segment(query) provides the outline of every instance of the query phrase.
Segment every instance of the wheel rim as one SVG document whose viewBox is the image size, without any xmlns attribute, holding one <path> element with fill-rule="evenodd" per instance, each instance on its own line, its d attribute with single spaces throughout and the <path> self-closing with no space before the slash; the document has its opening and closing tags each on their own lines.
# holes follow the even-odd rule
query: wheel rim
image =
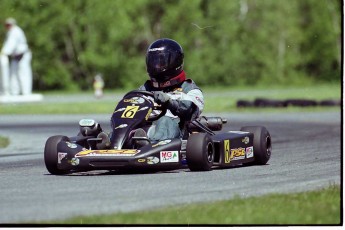
<svg viewBox="0 0 345 230">
<path fill-rule="evenodd" d="M 210 141 L 207 145 L 207 158 L 208 162 L 212 162 L 213 160 L 214 153 L 213 148 L 213 146 L 211 142 Z"/>
<path fill-rule="evenodd" d="M 269 157 L 271 154 L 272 149 L 271 140 L 270 136 L 267 136 L 266 139 L 266 152 Z"/>
</svg>

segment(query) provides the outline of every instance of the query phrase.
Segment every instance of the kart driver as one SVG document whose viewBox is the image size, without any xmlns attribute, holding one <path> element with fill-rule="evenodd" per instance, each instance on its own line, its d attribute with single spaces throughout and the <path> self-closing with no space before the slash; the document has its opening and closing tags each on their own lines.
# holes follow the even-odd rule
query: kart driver
<svg viewBox="0 0 345 230">
<path fill-rule="evenodd" d="M 182 48 L 176 41 L 166 38 L 155 40 L 148 48 L 146 54 L 146 68 L 150 79 L 145 82 L 139 89 L 154 92 L 154 101 L 161 106 L 165 106 L 168 110 L 164 116 L 153 122 L 152 126 L 146 132 L 142 129 L 137 129 L 134 134 L 135 137 L 147 137 L 153 143 L 162 140 L 174 138 L 181 138 L 185 135 L 184 131 L 184 123 L 199 116 L 203 110 L 204 104 L 203 93 L 192 79 L 187 79 L 185 71 L 183 70 L 184 60 L 184 53 Z M 145 140 L 136 140 L 138 146 L 145 145 Z"/>
</svg>

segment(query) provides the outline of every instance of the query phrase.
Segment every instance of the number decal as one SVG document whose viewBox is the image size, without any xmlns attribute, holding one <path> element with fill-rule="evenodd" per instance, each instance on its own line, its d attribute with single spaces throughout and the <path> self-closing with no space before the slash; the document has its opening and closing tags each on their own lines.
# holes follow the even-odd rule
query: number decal
<svg viewBox="0 0 345 230">
<path fill-rule="evenodd" d="M 121 118 L 133 118 L 134 116 L 138 110 L 139 106 L 127 106 L 125 110 L 121 116 Z"/>
</svg>

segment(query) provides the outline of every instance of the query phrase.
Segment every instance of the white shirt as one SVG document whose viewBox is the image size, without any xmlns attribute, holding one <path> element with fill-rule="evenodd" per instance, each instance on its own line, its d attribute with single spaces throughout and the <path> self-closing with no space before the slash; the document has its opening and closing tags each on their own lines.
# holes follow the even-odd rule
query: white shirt
<svg viewBox="0 0 345 230">
<path fill-rule="evenodd" d="M 19 55 L 24 53 L 28 50 L 28 46 L 26 38 L 24 33 L 22 29 L 16 25 L 12 25 L 12 26 L 8 31 L 6 35 L 6 38 L 2 48 L 1 53 L 2 53 L 9 56 Z"/>
</svg>

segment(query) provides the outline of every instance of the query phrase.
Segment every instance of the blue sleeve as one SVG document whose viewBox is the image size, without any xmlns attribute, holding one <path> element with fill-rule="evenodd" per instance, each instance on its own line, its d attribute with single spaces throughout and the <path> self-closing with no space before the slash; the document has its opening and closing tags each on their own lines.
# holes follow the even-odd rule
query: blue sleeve
<svg viewBox="0 0 345 230">
<path fill-rule="evenodd" d="M 183 120 L 188 121 L 186 120 L 191 120 L 195 112 L 197 112 L 198 108 L 197 107 L 192 101 L 186 100 L 178 100 L 170 99 L 168 105 L 167 103 L 167 108 L 175 115 L 179 117 Z"/>
</svg>

